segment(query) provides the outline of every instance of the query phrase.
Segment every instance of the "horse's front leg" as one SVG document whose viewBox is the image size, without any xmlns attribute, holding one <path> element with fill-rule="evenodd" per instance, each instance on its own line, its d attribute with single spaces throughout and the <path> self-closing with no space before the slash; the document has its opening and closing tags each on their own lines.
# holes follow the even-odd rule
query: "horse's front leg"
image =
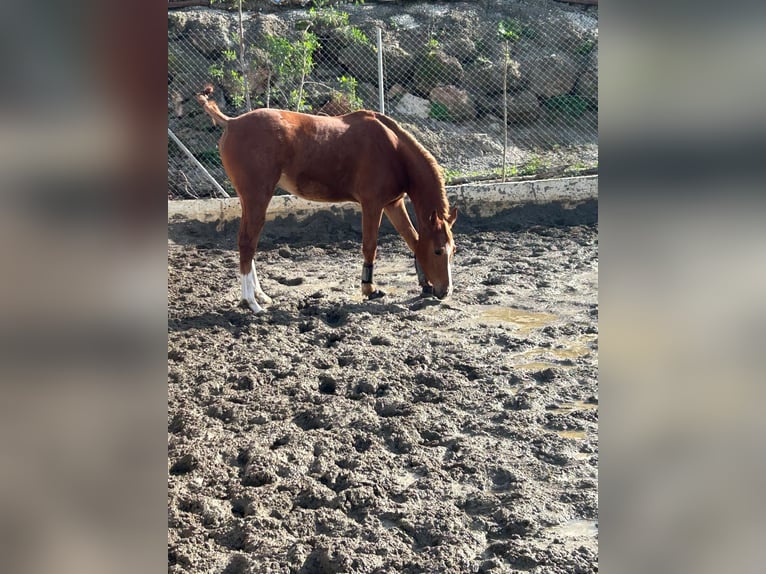
<svg viewBox="0 0 766 574">
<path fill-rule="evenodd" d="M 373 299 L 381 297 L 386 294 L 376 288 L 373 279 L 374 264 L 377 250 L 377 240 L 383 212 L 381 208 L 371 209 L 366 209 L 363 207 L 362 223 L 363 241 L 362 249 L 364 261 L 362 270 L 361 287 L 363 295 L 369 299 Z"/>
<path fill-rule="evenodd" d="M 395 228 L 405 241 L 413 254 L 415 254 L 418 240 L 418 234 L 413 225 L 406 210 L 403 198 L 385 207 L 384 210 L 387 216 Z M 417 260 L 415 258 L 415 265 L 418 281 L 422 289 L 424 295 L 433 294 L 433 288 Z"/>
</svg>

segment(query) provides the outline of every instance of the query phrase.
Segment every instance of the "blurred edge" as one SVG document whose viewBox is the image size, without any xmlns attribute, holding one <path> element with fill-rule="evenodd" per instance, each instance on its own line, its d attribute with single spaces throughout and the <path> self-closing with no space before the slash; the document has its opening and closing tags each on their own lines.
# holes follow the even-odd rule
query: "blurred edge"
<svg viewBox="0 0 766 574">
<path fill-rule="evenodd" d="M 0 328 L 0 469 L 0 570 L 7 572 L 145 572 L 166 570 L 166 353 L 166 6 L 159 2 L 80 1 L 76 2 L 27 2 L 4 6 L 0 29 L 0 67 L 4 83 L 0 98 Z"/>
<path fill-rule="evenodd" d="M 0 94 L 0 218 L 2 361 L 0 524 L 0 569 L 11 572 L 144 572 L 166 568 L 164 544 L 166 484 L 165 422 L 166 252 L 165 229 L 165 5 L 152 2 L 21 3 L 7 9 L 1 32 L 3 77 L 15 79 Z M 676 2 L 666 3 L 604 2 L 601 7 L 601 247 L 602 494 L 600 567 L 607 572 L 757 572 L 759 543 L 765 535 L 762 489 L 764 461 L 760 356 L 764 338 L 764 204 L 762 155 L 764 136 L 763 3 Z"/>
<path fill-rule="evenodd" d="M 600 335 L 600 466 L 599 567 L 604 572 L 760 573 L 760 543 L 766 536 L 763 488 L 766 453 L 761 445 L 766 427 L 761 411 L 764 395 L 761 361 L 766 336 L 766 186 L 764 182 L 766 139 L 766 76 L 762 72 L 766 51 L 765 8 L 762 2 L 641 2 L 603 2 L 600 9 Z"/>
</svg>

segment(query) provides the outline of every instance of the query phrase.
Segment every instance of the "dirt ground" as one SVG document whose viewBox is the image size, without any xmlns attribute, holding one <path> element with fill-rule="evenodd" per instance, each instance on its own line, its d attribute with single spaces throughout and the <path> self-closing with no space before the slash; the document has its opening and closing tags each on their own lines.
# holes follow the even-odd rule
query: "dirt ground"
<svg viewBox="0 0 766 574">
<path fill-rule="evenodd" d="M 582 573 L 598 571 L 598 312 L 597 299 L 598 233 L 594 203 L 575 209 L 532 207 L 483 220 L 457 220 L 453 296 L 443 301 L 420 297 L 412 257 L 388 225 L 381 236 L 374 279 L 387 294 L 382 300 L 364 301 L 358 289 L 361 266 L 359 223 L 318 216 L 298 226 L 269 222 L 256 260 L 261 283 L 274 302 L 262 316 L 238 307 L 236 223 L 227 224 L 221 233 L 201 224 L 177 223 L 170 226 L 168 252 L 168 572 L 263 573 L 446 573 L 487 572 Z"/>
</svg>

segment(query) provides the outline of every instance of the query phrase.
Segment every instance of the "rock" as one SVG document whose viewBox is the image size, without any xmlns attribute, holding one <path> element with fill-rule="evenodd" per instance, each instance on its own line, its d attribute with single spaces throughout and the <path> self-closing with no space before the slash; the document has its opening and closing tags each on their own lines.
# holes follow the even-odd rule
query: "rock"
<svg viewBox="0 0 766 574">
<path fill-rule="evenodd" d="M 461 84 L 463 79 L 464 74 L 462 66 L 457 58 L 448 55 L 441 51 L 438 51 L 427 54 L 420 62 L 416 68 L 413 80 L 413 86 L 420 94 L 428 94 L 435 86 L 440 85 Z"/>
<path fill-rule="evenodd" d="M 384 49 L 385 65 L 385 75 L 387 82 L 395 84 L 406 84 L 412 76 L 416 61 L 413 55 L 397 45 L 386 45 Z"/>
<path fill-rule="evenodd" d="M 386 92 L 386 96 L 389 101 L 398 101 L 399 98 L 406 93 L 406 89 L 400 84 L 395 84 Z"/>
<path fill-rule="evenodd" d="M 213 58 L 218 58 L 224 50 L 236 48 L 232 34 L 235 22 L 232 15 L 215 11 L 198 11 L 193 18 L 189 18 L 183 30 L 185 38 L 201 53 Z"/>
<path fill-rule="evenodd" d="M 578 66 L 573 58 L 561 52 L 554 52 L 530 51 L 519 57 L 521 72 L 524 79 L 528 81 L 529 89 L 534 95 L 548 98 L 569 93 L 572 89 L 578 76 Z"/>
<path fill-rule="evenodd" d="M 494 96 L 503 93 L 503 75 L 504 71 L 502 62 L 494 63 L 487 60 L 479 60 L 465 70 L 465 76 L 464 85 L 477 94 Z M 506 84 L 508 90 L 514 90 L 522 87 L 523 84 L 519 61 L 509 59 L 507 73 Z"/>
<path fill-rule="evenodd" d="M 508 113 L 507 118 L 508 123 L 528 123 L 533 121 L 538 118 L 541 112 L 541 106 L 536 96 L 531 91 L 524 91 L 513 95 L 509 95 L 507 101 L 507 109 Z M 502 107 L 500 113 L 502 115 Z"/>
<path fill-rule="evenodd" d="M 598 100 L 598 52 L 596 48 L 590 55 L 584 69 L 577 81 L 576 88 L 576 93 L 581 96 L 596 101 Z"/>
<path fill-rule="evenodd" d="M 430 104 L 429 100 L 415 96 L 409 93 L 405 93 L 395 108 L 396 113 L 402 115 L 411 116 L 423 119 L 428 118 L 430 111 Z"/>
<path fill-rule="evenodd" d="M 437 86 L 430 92 L 429 97 L 432 103 L 442 105 L 447 117 L 442 119 L 447 119 L 451 121 L 461 121 L 475 119 L 476 115 L 476 110 L 471 98 L 466 90 L 460 89 L 455 86 Z"/>
<path fill-rule="evenodd" d="M 456 58 L 462 63 L 470 62 L 474 59 L 478 53 L 474 39 L 465 34 L 453 35 L 445 41 L 445 51 Z"/>
</svg>

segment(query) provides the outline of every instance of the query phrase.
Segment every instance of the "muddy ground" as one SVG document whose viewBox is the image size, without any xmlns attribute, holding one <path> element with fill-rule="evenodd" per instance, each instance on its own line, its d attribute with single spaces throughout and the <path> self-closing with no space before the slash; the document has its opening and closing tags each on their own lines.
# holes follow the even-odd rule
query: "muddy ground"
<svg viewBox="0 0 766 574">
<path fill-rule="evenodd" d="M 573 210 L 540 207 L 514 211 L 486 220 L 459 219 L 456 225 L 455 293 L 444 302 L 420 297 L 412 260 L 403 241 L 385 226 L 374 276 L 387 297 L 367 302 L 358 293 L 361 268 L 359 223 L 318 216 L 300 226 L 268 222 L 257 259 L 260 282 L 275 302 L 263 316 L 238 307 L 236 223 L 227 224 L 221 233 L 201 224 L 171 223 L 168 252 L 168 482 L 168 572 L 416 573 L 511 572 L 560 573 L 597 572 L 598 473 L 597 300 L 598 241 L 595 203 Z"/>
</svg>

